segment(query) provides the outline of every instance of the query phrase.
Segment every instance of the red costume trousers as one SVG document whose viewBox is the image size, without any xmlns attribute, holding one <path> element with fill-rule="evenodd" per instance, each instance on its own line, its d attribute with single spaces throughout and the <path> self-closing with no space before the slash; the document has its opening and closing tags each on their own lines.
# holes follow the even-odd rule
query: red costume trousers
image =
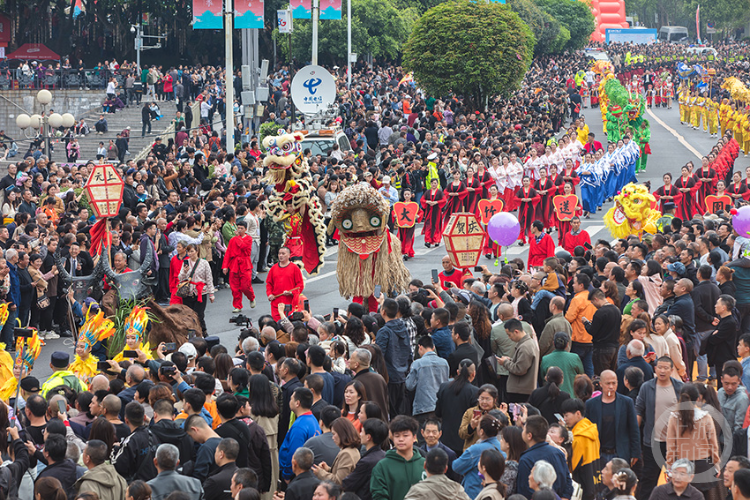
<svg viewBox="0 0 750 500">
<path fill-rule="evenodd" d="M 251 302 L 255 300 L 255 295 L 252 286 L 252 276 L 249 272 L 247 276 L 240 273 L 236 273 L 230 272 L 229 277 L 229 283 L 233 299 L 233 307 L 237 309 L 242 309 L 243 305 L 242 298 L 244 294 Z"/>
<path fill-rule="evenodd" d="M 398 237 L 401 242 L 402 251 L 402 255 L 405 255 L 409 257 L 414 257 L 415 255 L 413 246 L 414 242 L 415 227 L 408 228 L 398 228 Z"/>
</svg>

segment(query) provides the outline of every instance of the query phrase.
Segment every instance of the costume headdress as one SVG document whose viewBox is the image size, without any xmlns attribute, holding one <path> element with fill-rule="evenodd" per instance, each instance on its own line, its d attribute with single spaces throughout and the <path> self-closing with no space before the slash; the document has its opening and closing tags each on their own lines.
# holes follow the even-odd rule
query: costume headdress
<svg viewBox="0 0 750 500">
<path fill-rule="evenodd" d="M 104 317 L 104 312 L 100 310 L 99 312 L 94 315 L 87 315 L 87 319 L 79 333 L 79 342 L 83 341 L 85 345 L 85 348 L 90 348 L 96 343 L 112 336 L 115 331 L 114 322 Z"/>
<path fill-rule="evenodd" d="M 125 335 L 136 335 L 139 341 L 143 341 L 149 319 L 146 310 L 147 308 L 135 306 L 127 318 L 124 327 Z"/>
<path fill-rule="evenodd" d="M 31 337 L 19 337 L 16 342 L 16 353 L 18 353 L 18 357 L 16 359 L 16 363 L 23 363 L 26 367 L 29 373 L 33 367 L 35 361 L 38 357 L 41 351 L 42 343 L 35 329 Z M 20 356 L 23 351 L 23 357 Z M 23 349 L 25 343 L 25 350 Z"/>
</svg>

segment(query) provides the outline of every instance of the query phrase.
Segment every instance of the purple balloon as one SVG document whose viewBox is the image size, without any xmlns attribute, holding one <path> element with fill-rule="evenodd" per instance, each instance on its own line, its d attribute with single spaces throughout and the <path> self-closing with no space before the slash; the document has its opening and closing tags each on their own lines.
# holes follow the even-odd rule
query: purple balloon
<svg viewBox="0 0 750 500">
<path fill-rule="evenodd" d="M 743 206 L 737 210 L 737 213 L 733 216 L 732 223 L 733 228 L 735 229 L 740 236 L 747 237 L 750 233 L 750 206 Z"/>
<path fill-rule="evenodd" d="M 490 238 L 497 244 L 503 246 L 510 246 L 518 240 L 520 232 L 520 225 L 517 218 L 513 214 L 505 212 L 494 214 L 488 223 L 487 231 Z"/>
</svg>

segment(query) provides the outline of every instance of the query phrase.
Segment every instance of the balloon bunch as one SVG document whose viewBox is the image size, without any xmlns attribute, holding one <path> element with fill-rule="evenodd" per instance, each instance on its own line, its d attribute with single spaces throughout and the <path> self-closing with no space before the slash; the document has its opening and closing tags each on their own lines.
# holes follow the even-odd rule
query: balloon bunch
<svg viewBox="0 0 750 500">
<path fill-rule="evenodd" d="M 517 218 L 512 213 L 504 212 L 499 212 L 492 216 L 487 225 L 487 232 L 491 240 L 497 245 L 506 247 L 511 245 L 518 240 L 520 233 L 520 224 Z M 507 263 L 508 260 L 506 256 L 503 262 Z M 498 266 L 498 260 L 496 260 L 494 265 Z"/>
</svg>

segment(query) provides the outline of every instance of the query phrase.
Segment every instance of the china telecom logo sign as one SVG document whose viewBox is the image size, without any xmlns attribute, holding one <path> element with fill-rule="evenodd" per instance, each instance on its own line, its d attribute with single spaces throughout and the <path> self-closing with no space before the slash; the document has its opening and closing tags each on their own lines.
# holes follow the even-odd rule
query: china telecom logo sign
<svg viewBox="0 0 750 500">
<path fill-rule="evenodd" d="M 316 96 L 317 91 L 322 82 L 322 79 L 313 77 L 308 79 L 303 82 L 303 87 L 307 89 L 307 90 L 310 95 L 305 97 L 304 100 L 309 103 L 322 103 L 322 96 Z"/>
</svg>

